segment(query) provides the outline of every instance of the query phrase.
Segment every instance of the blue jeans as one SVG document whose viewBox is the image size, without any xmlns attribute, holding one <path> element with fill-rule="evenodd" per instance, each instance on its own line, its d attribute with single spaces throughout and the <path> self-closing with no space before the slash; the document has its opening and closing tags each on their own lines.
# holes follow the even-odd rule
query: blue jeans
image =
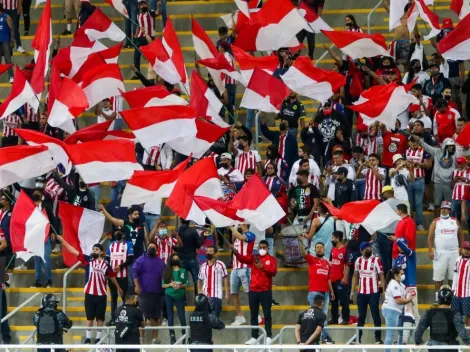
<svg viewBox="0 0 470 352">
<path fill-rule="evenodd" d="M 180 261 L 181 267 L 182 267 L 186 269 L 191 274 L 194 286 L 195 294 L 197 294 L 197 285 L 199 270 L 199 264 L 196 259 L 181 259 L 180 257 Z"/>
<path fill-rule="evenodd" d="M 42 270 L 44 266 L 44 268 L 47 282 L 48 281 L 52 281 L 52 271 L 50 259 L 51 253 L 51 243 L 50 236 L 44 246 L 44 257 L 45 261 L 43 262 L 42 258 L 38 256 L 35 256 L 34 260 L 35 264 L 35 271 L 36 281 L 37 283 L 41 283 Z"/>
<path fill-rule="evenodd" d="M 134 293 L 134 288 L 133 273 L 133 263 L 132 263 L 127 266 L 128 271 L 128 288 L 127 292 L 130 293 Z"/>
<path fill-rule="evenodd" d="M 164 297 L 168 320 L 168 326 L 174 326 L 174 318 L 173 307 L 176 306 L 176 308 L 180 323 L 181 326 L 186 326 L 185 307 L 185 297 L 179 298 L 181 299 L 176 299 L 166 294 Z M 172 329 L 170 329 L 170 336 L 175 336 L 175 331 Z M 182 335 L 185 334 L 185 330 L 182 330 Z"/>
<path fill-rule="evenodd" d="M 395 330 L 392 328 L 395 328 L 399 326 L 399 320 L 401 313 L 395 310 L 384 308 L 382 310 L 382 314 L 385 320 L 386 327 L 387 327 L 385 339 L 384 344 L 387 345 L 392 345 L 395 333 Z M 385 349 L 386 352 L 390 352 L 392 350 L 388 349 Z"/>
<path fill-rule="evenodd" d="M 322 295 L 324 298 L 324 304 L 322 308 L 322 312 L 326 315 L 327 319 L 325 320 L 324 327 L 322 331 L 322 339 L 326 338 L 328 335 L 327 329 L 328 321 L 328 312 L 329 300 L 330 300 L 328 292 L 320 292 L 312 291 L 308 293 L 308 302 L 310 306 L 313 306 L 313 301 L 315 296 L 318 295 Z"/>
<path fill-rule="evenodd" d="M 457 200 L 453 200 L 451 201 L 452 209 L 452 216 L 457 218 L 460 223 L 462 215 L 461 209 L 461 205 L 462 201 Z"/>
<path fill-rule="evenodd" d="M 356 183 L 356 188 L 357 200 L 363 200 L 365 191 L 365 179 L 359 179 L 355 181 Z"/>
<path fill-rule="evenodd" d="M 118 118 L 114 120 L 113 130 L 115 131 L 120 130 L 124 129 L 123 128 L 124 122 L 123 124 L 123 120 L 122 118 Z"/>
<path fill-rule="evenodd" d="M 97 185 L 90 187 L 89 188 L 94 197 L 95 203 L 95 210 L 98 209 L 98 206 L 100 202 L 101 189 L 101 185 L 97 184 L 99 185 Z"/>
<path fill-rule="evenodd" d="M 269 249 L 268 248 L 268 253 L 272 256 L 274 256 L 274 238 L 270 238 L 266 237 L 265 239 L 268 243 Z"/>
<path fill-rule="evenodd" d="M 126 185 L 126 181 L 124 180 L 117 182 L 116 186 L 111 188 L 111 201 L 117 200 L 119 196 L 120 192 L 121 194 Z"/>
<path fill-rule="evenodd" d="M 135 0 L 124 0 L 123 3 L 128 13 L 129 17 L 125 19 L 125 30 L 126 36 L 131 39 L 136 32 L 136 27 L 135 23 L 137 23 L 137 1 Z"/>
<path fill-rule="evenodd" d="M 417 226 L 423 225 L 423 199 L 425 184 L 424 178 L 420 178 L 415 180 L 414 182 L 410 182 L 408 186 L 408 196 L 410 203 L 410 210 L 416 210 L 416 217 L 415 221 Z"/>
<path fill-rule="evenodd" d="M 157 220 L 162 216 L 148 213 L 145 213 L 145 225 L 149 234 L 152 229 L 153 229 L 157 221 Z"/>
</svg>

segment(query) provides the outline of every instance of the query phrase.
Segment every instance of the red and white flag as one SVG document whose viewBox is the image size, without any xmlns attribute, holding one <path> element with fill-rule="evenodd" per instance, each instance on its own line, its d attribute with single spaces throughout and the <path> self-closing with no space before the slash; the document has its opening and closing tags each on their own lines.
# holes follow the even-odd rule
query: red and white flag
<svg viewBox="0 0 470 352">
<path fill-rule="evenodd" d="M 62 83 L 62 80 L 60 72 L 56 64 L 55 59 L 52 60 L 51 69 L 49 87 L 47 98 L 47 105 L 48 109 L 47 113 L 49 117 L 54 101 L 60 90 L 60 87 Z"/>
<path fill-rule="evenodd" d="M 218 55 L 213 58 L 204 59 L 202 60 L 198 60 L 197 63 L 206 67 L 212 69 L 230 77 L 237 81 L 241 82 L 243 85 L 247 85 L 238 71 L 236 71 L 234 65 L 229 62 L 226 57 L 223 53 L 219 53 Z"/>
<path fill-rule="evenodd" d="M 354 60 L 365 57 L 386 56 L 390 56 L 384 36 L 380 34 L 374 34 L 370 35 L 365 33 L 348 31 L 322 31 L 322 33 L 330 39 L 332 43 L 336 45 L 342 52 L 350 57 Z"/>
<path fill-rule="evenodd" d="M 261 69 L 271 75 L 273 74 L 279 64 L 279 60 L 277 55 L 272 55 L 257 57 L 252 56 L 243 50 L 239 48 L 232 44 L 232 49 L 235 58 L 239 66 L 241 76 L 242 76 L 245 82 L 249 82 L 255 68 Z"/>
<path fill-rule="evenodd" d="M 287 72 L 283 75 L 281 77 L 284 82 L 290 89 L 303 96 L 306 96 L 319 101 L 323 104 L 334 94 L 339 91 L 340 88 L 346 84 L 346 78 L 341 74 L 334 72 L 320 69 L 314 66 L 308 57 L 301 56 L 297 58 Z"/>
<path fill-rule="evenodd" d="M 392 30 L 400 25 L 402 17 L 405 15 L 405 7 L 409 2 L 409 0 L 393 0 L 389 2 L 390 11 L 389 9 L 389 30 L 392 31 Z"/>
<path fill-rule="evenodd" d="M 164 86 L 160 85 L 154 85 L 156 86 L 145 87 L 126 92 L 121 92 L 122 97 L 124 98 L 132 109 L 137 108 L 147 107 L 154 106 L 161 106 L 178 105 L 187 106 L 188 102 L 184 99 L 176 95 L 169 92 Z"/>
<path fill-rule="evenodd" d="M 367 101 L 353 105 L 347 106 L 351 109 L 360 113 L 366 125 L 368 120 L 373 122 L 378 121 L 382 123 L 390 130 L 394 129 L 397 117 L 402 113 L 407 110 L 410 104 L 417 104 L 419 103 L 413 95 L 407 93 L 405 88 L 402 86 L 398 86 L 391 82 L 387 87 L 383 89 L 380 93 L 372 97 Z"/>
<path fill-rule="evenodd" d="M 5 117 L 11 114 L 27 103 L 32 107 L 34 111 L 37 111 L 39 107 L 39 101 L 34 91 L 30 85 L 25 78 L 23 74 L 19 68 L 15 65 L 15 78 L 9 95 L 3 102 L 0 106 L 0 119 Z"/>
<path fill-rule="evenodd" d="M 462 19 L 452 31 L 442 39 L 438 42 L 438 50 L 441 55 L 447 60 L 470 60 L 470 16 L 466 16 L 466 17 Z"/>
<path fill-rule="evenodd" d="M 98 131 L 108 131 L 111 127 L 113 120 L 109 120 L 104 122 L 95 124 L 85 127 L 65 138 L 63 142 L 66 144 L 77 144 L 79 141 L 75 136 L 82 133 L 84 134 L 97 132 Z"/>
<path fill-rule="evenodd" d="M 82 32 L 87 36 L 90 41 L 94 41 L 102 39 L 108 39 L 112 41 L 119 42 L 123 41 L 126 37 L 125 33 L 112 21 L 97 7 L 93 12 L 91 16 L 87 19 L 83 26 L 78 29 L 74 37 L 81 35 Z"/>
<path fill-rule="evenodd" d="M 40 146 L 16 146 L 0 148 L 0 189 L 10 185 L 14 183 L 40 176 L 56 168 L 56 165 L 52 159 L 49 149 L 45 146 Z"/>
<path fill-rule="evenodd" d="M 178 179 L 170 196 L 165 203 L 167 207 L 173 211 L 177 215 L 187 220 L 191 220 L 201 225 L 205 224 L 205 215 L 194 201 L 193 196 L 201 196 L 213 199 L 218 199 L 223 197 L 223 193 L 214 161 L 212 158 L 205 158 L 197 162 L 183 173 Z"/>
<path fill-rule="evenodd" d="M 56 138 L 51 137 L 43 133 L 37 131 L 26 129 L 15 129 L 15 131 L 28 145 L 33 146 L 43 145 L 47 147 L 55 165 L 62 164 L 65 170 L 65 175 L 69 174 L 72 167 L 71 162 L 65 150 L 66 148 L 65 143 L 60 140 Z"/>
<path fill-rule="evenodd" d="M 240 106 L 250 109 L 255 109 L 266 112 L 278 113 L 285 98 L 289 95 L 290 91 L 288 87 L 280 80 L 270 75 L 259 68 L 255 68 L 252 76 L 245 90 Z"/>
<path fill-rule="evenodd" d="M 194 47 L 194 49 L 198 56 L 202 59 L 214 58 L 218 55 L 218 51 L 210 38 L 204 30 L 202 26 L 192 17 L 192 36 Z M 225 84 L 220 73 L 215 70 L 208 68 L 208 70 L 213 80 L 221 95 L 225 90 Z"/>
<path fill-rule="evenodd" d="M 211 89 L 207 87 L 206 83 L 202 79 L 194 69 L 191 76 L 190 101 L 190 107 L 193 108 L 198 117 L 204 117 L 221 127 L 229 127 L 230 125 L 225 122 L 219 114 L 223 106 L 222 102 L 217 97 Z"/>
<path fill-rule="evenodd" d="M 136 138 L 133 133 L 122 130 L 99 130 L 85 131 L 83 129 L 74 133 L 65 139 L 64 143 L 69 145 L 94 141 L 108 140 L 112 140 L 121 139 L 131 141 L 135 143 Z M 109 121 L 113 122 L 112 120 Z"/>
<path fill-rule="evenodd" d="M 469 148 L 470 146 L 470 124 L 467 123 L 460 133 L 458 135 L 455 141 L 456 143 L 465 148 Z"/>
<path fill-rule="evenodd" d="M 154 146 L 169 142 L 181 138 L 188 138 L 196 135 L 197 131 L 196 124 L 196 113 L 192 108 L 184 106 L 147 107 L 121 111 L 122 117 L 144 148 L 148 150 Z"/>
<path fill-rule="evenodd" d="M 221 200 L 217 200 L 205 197 L 195 196 L 193 199 L 197 205 L 215 227 L 218 228 L 231 226 L 235 226 L 241 223 L 245 223 L 244 219 L 237 216 L 237 209 L 231 207 L 230 202 L 226 202 Z"/>
<path fill-rule="evenodd" d="M 305 30 L 316 33 L 321 33 L 321 30 L 332 31 L 333 29 L 313 10 L 304 2 L 302 1 L 298 7 L 298 10 L 304 18 L 306 22 Z"/>
<path fill-rule="evenodd" d="M 327 203 L 323 202 L 323 203 L 328 209 L 331 215 L 348 222 L 352 224 L 360 224 L 371 234 L 381 229 L 385 228 L 396 221 L 400 221 L 401 219 L 388 203 L 375 200 L 365 200 L 361 201 L 356 201 L 347 203 L 339 209 Z"/>
<path fill-rule="evenodd" d="M 238 16 L 239 10 L 234 11 L 234 12 L 220 16 L 220 17 L 224 22 L 227 27 L 231 29 L 236 28 L 236 25 L 238 20 Z M 257 12 L 262 9 L 260 8 L 253 8 L 255 9 L 250 8 L 249 10 L 250 14 L 253 13 Z M 248 18 L 242 11 L 242 16 L 247 19 L 249 20 L 251 16 L 251 14 Z"/>
<path fill-rule="evenodd" d="M 89 107 L 86 94 L 80 86 L 72 80 L 66 77 L 62 81 L 60 89 L 57 96 L 54 101 L 48 120 L 50 126 L 59 128 L 71 134 L 76 131 L 74 120 L 77 117 Z"/>
<path fill-rule="evenodd" d="M 104 65 L 98 66 L 90 70 L 84 74 L 81 86 L 87 98 L 90 107 L 94 106 L 102 100 L 111 96 L 119 96 L 121 91 L 125 90 L 121 73 L 118 64 L 106 64 Z"/>
<path fill-rule="evenodd" d="M 238 8 L 243 14 L 249 18 L 250 18 L 250 12 L 248 2 L 247 2 L 243 0 L 235 0 L 235 2 Z"/>
<path fill-rule="evenodd" d="M 119 139 L 115 140 L 95 141 L 90 142 L 68 145 L 66 150 L 73 164 L 85 183 L 97 183 L 101 182 L 126 180 L 130 178 L 135 170 L 142 170 L 142 166 L 137 163 L 135 152 L 135 144 L 131 141 Z"/>
<path fill-rule="evenodd" d="M 168 142 L 169 146 L 174 150 L 184 155 L 190 155 L 192 152 L 193 158 L 201 158 L 204 153 L 219 139 L 230 129 L 230 127 L 224 128 L 200 118 L 195 120 L 197 131 L 195 136 L 180 137 L 176 139 L 172 138 L 172 140 Z"/>
<path fill-rule="evenodd" d="M 276 50 L 282 47 L 290 47 L 300 45 L 295 35 L 307 26 L 304 18 L 289 0 L 279 0 L 272 2 L 268 2 L 256 13 L 252 13 L 248 25 L 240 25 L 240 19 L 243 15 L 238 17 L 237 30 L 237 36 L 234 44 L 244 50 L 250 51 L 259 51 Z"/>
<path fill-rule="evenodd" d="M 41 210 L 35 206 L 30 197 L 22 190 L 13 209 L 11 217 L 10 230 L 12 235 L 11 238 L 12 251 L 16 254 L 18 258 L 26 262 L 33 256 L 38 256 L 44 260 L 45 247 L 45 243 L 49 234 L 50 227 L 50 223 L 44 208 Z"/>
<path fill-rule="evenodd" d="M 456 13 L 461 20 L 465 18 L 470 12 L 470 2 L 467 0 L 452 0 L 450 7 L 450 9 Z"/>
<path fill-rule="evenodd" d="M 63 232 L 63 239 L 73 247 L 81 254 L 85 254 L 87 255 L 92 252 L 93 246 L 99 242 L 104 232 L 105 217 L 101 213 L 60 201 L 59 204 L 59 217 L 61 221 Z M 69 267 L 77 263 L 78 259 L 67 250 L 63 248 L 62 252 L 64 260 L 64 264 Z"/>
<path fill-rule="evenodd" d="M 44 10 L 42 12 L 36 31 L 35 36 L 31 44 L 34 50 L 34 57 L 35 65 L 30 83 L 31 86 L 34 92 L 38 95 L 44 91 L 45 87 L 45 77 L 47 76 L 49 65 L 50 46 L 52 42 L 51 8 L 51 0 L 47 0 Z"/>
<path fill-rule="evenodd" d="M 189 157 L 183 162 L 177 165 L 174 169 L 165 171 L 135 171 L 131 178 L 127 182 L 121 200 L 121 206 L 127 207 L 136 204 L 140 204 L 157 202 L 161 202 L 162 198 L 168 198 L 170 195 L 178 179 L 186 168 L 191 158 Z"/>
<path fill-rule="evenodd" d="M 245 220 L 245 222 L 257 228 L 258 230 L 263 231 L 276 223 L 283 218 L 286 214 L 276 199 L 268 189 L 266 185 L 261 179 L 258 174 L 254 174 L 230 203 L 233 208 L 237 209 L 237 215 Z"/>
<path fill-rule="evenodd" d="M 424 36 L 424 39 L 427 40 L 436 36 L 441 32 L 439 18 L 440 17 L 430 10 L 423 0 L 415 0 L 416 7 L 417 7 L 421 18 L 427 23 L 431 30 L 428 34 Z"/>
<path fill-rule="evenodd" d="M 105 0 L 110 6 L 115 8 L 116 10 L 127 18 L 129 18 L 128 12 L 125 6 L 123 1 L 119 0 Z"/>
</svg>

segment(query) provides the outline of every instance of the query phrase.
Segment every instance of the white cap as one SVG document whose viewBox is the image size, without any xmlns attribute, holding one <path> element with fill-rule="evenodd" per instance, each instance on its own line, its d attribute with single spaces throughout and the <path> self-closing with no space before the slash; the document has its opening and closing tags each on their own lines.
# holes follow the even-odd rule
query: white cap
<svg viewBox="0 0 470 352">
<path fill-rule="evenodd" d="M 399 160 L 402 159 L 404 159 L 402 155 L 400 154 L 397 154 L 393 155 L 392 159 L 393 163 L 394 163 Z"/>
<path fill-rule="evenodd" d="M 222 153 L 220 157 L 221 160 L 226 159 L 230 159 L 230 160 L 232 159 L 232 155 L 231 154 L 226 152 L 227 153 Z"/>
</svg>

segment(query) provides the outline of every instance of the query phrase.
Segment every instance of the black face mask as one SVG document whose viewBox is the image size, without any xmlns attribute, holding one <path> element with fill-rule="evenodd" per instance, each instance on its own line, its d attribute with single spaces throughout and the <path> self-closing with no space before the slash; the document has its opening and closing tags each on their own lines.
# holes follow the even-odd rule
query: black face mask
<svg viewBox="0 0 470 352">
<path fill-rule="evenodd" d="M 414 69 L 414 71 L 418 73 L 419 72 L 421 71 L 421 66 L 416 66 L 412 68 Z"/>
<path fill-rule="evenodd" d="M 450 95 L 445 95 L 443 96 L 445 100 L 451 100 L 452 96 Z"/>
<path fill-rule="evenodd" d="M 244 149 L 244 145 L 241 143 L 239 143 L 237 147 L 239 150 L 243 150 Z"/>
<path fill-rule="evenodd" d="M 302 184 L 302 179 L 301 178 L 297 178 L 297 184 Z"/>
<path fill-rule="evenodd" d="M 115 236 L 116 240 L 118 241 L 122 241 L 123 239 L 123 234 L 121 233 L 117 233 Z"/>
<path fill-rule="evenodd" d="M 177 260 L 171 260 L 170 264 L 173 266 L 178 266 L 180 265 L 180 261 L 179 259 Z"/>
<path fill-rule="evenodd" d="M 212 260 L 214 257 L 214 255 L 212 254 L 207 253 L 206 256 L 207 260 Z"/>
<path fill-rule="evenodd" d="M 353 25 L 353 24 L 351 21 L 350 23 L 346 23 L 347 28 L 348 27 L 352 27 Z"/>
<path fill-rule="evenodd" d="M 42 196 L 38 194 L 33 194 L 31 198 L 34 201 L 32 202 L 42 201 Z"/>
<path fill-rule="evenodd" d="M 229 169 L 229 165 L 227 164 L 223 164 L 221 165 L 222 167 L 223 168 L 227 170 Z"/>
<path fill-rule="evenodd" d="M 86 188 L 87 184 L 85 182 L 81 181 L 79 183 L 79 187 L 82 188 Z"/>
<path fill-rule="evenodd" d="M 335 246 L 339 243 L 335 241 L 331 241 L 331 242 L 334 248 L 335 247 L 337 247 Z"/>
<path fill-rule="evenodd" d="M 147 13 L 148 12 L 148 8 L 146 7 L 142 7 L 141 10 L 143 13 Z"/>
<path fill-rule="evenodd" d="M 364 252 L 364 257 L 369 258 L 372 256 L 372 251 L 370 250 Z"/>
<path fill-rule="evenodd" d="M 154 247 L 149 247 L 147 250 L 147 252 L 148 256 L 153 257 L 157 256 L 156 255 L 156 248 Z"/>
<path fill-rule="evenodd" d="M 91 253 L 90 256 L 92 259 L 98 259 L 99 258 L 99 254 L 95 253 Z"/>
<path fill-rule="evenodd" d="M 320 254 L 317 254 L 316 252 L 316 257 L 319 258 L 320 258 L 324 257 L 324 253 Z"/>
</svg>

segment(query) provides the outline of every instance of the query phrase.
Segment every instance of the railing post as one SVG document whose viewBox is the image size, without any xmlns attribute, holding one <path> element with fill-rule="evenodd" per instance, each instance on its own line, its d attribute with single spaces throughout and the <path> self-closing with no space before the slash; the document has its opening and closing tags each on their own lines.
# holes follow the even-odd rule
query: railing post
<svg viewBox="0 0 470 352">
<path fill-rule="evenodd" d="M 259 120 L 259 116 L 261 112 L 262 111 L 258 111 L 255 115 L 255 139 L 254 137 L 256 144 L 256 149 L 259 153 Z"/>
<path fill-rule="evenodd" d="M 315 59 L 315 63 L 314 66 L 317 67 L 320 62 L 328 53 L 328 52 L 326 49 L 325 51 L 316 61 Z M 330 47 L 330 49 L 333 49 L 335 46 L 333 43 Z"/>
<path fill-rule="evenodd" d="M 65 272 L 63 279 L 63 290 L 62 299 L 63 303 L 62 304 L 63 312 L 66 313 L 67 307 L 67 279 L 69 274 L 76 268 L 80 265 L 80 262 L 77 262 Z"/>
<path fill-rule="evenodd" d="M 381 4 L 382 4 L 383 0 L 380 0 L 377 4 L 370 12 L 367 17 L 367 22 L 368 34 L 371 34 L 371 27 L 370 22 L 371 24 L 371 18 L 372 16 Z"/>
</svg>

